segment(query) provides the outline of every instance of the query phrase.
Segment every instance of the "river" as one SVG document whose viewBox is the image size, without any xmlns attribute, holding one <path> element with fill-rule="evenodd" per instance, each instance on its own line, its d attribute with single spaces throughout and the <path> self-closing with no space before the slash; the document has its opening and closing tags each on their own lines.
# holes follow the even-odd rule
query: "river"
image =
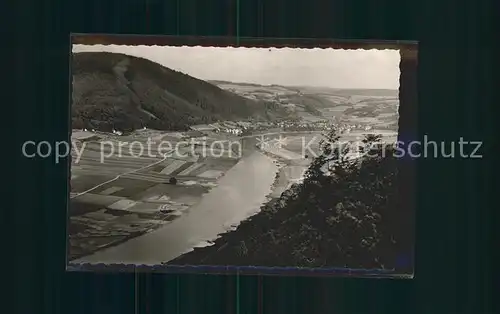
<svg viewBox="0 0 500 314">
<path fill-rule="evenodd" d="M 258 212 L 262 204 L 266 202 L 268 196 L 271 192 L 271 187 L 278 169 L 272 159 L 257 151 L 253 151 L 244 157 L 219 180 L 218 186 L 209 191 L 198 204 L 194 205 L 187 213 L 163 227 L 152 232 L 130 240 L 122 244 L 102 250 L 91 255 L 72 261 L 78 263 L 117 263 L 155 265 L 163 262 L 167 262 L 211 240 L 215 240 L 218 235 L 226 232 L 242 221 Z"/>
</svg>

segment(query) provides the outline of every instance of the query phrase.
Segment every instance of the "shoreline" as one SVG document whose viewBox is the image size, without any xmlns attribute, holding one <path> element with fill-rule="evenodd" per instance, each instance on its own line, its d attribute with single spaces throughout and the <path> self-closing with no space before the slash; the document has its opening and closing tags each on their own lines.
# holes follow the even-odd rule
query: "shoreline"
<svg viewBox="0 0 500 314">
<path fill-rule="evenodd" d="M 135 238 L 142 236 L 157 230 L 167 225 L 172 222 L 181 216 L 174 216 L 174 219 L 168 219 L 173 216 L 168 216 L 164 218 L 166 219 L 156 220 L 160 223 L 150 225 L 142 230 L 133 232 L 128 235 L 126 235 L 121 239 L 118 240 L 99 247 L 96 249 L 91 249 L 83 253 L 77 254 L 71 254 L 71 246 L 70 242 L 72 238 L 70 234 L 68 241 L 68 249 L 67 259 L 69 263 L 82 258 L 87 257 L 109 248 L 115 247 Z M 103 237 L 101 236 L 96 236 L 96 238 Z M 91 238 L 90 236 L 86 238 Z"/>
<path fill-rule="evenodd" d="M 247 238 L 242 236 L 247 230 L 250 231 L 263 222 L 268 221 L 267 213 L 273 211 L 273 206 L 278 203 L 279 198 L 271 198 L 266 203 L 262 204 L 259 211 L 255 214 L 240 222 L 236 229 L 220 234 L 218 238 L 213 241 L 210 241 L 211 245 L 200 247 L 196 247 L 172 260 L 160 263 L 164 265 L 182 266 L 189 265 L 197 266 L 204 265 L 210 265 L 208 264 L 203 264 L 204 261 L 223 250 L 229 246 L 238 242 L 242 242 Z"/>
<path fill-rule="evenodd" d="M 145 235 L 165 227 L 172 222 L 181 217 L 181 216 L 168 215 L 162 219 L 157 219 L 157 223 L 152 223 L 145 226 L 143 230 L 134 231 L 127 235 L 123 235 L 123 238 L 119 239 L 98 247 L 82 249 L 80 245 L 71 245 L 71 239 L 78 241 L 78 237 L 69 236 L 67 246 L 67 259 L 68 263 L 78 264 L 77 260 L 87 257 L 107 249 L 118 246 L 131 240 Z M 279 181 L 281 177 L 282 168 L 287 165 L 276 160 L 277 159 L 267 154 L 263 154 L 271 159 L 277 168 L 273 182 L 270 186 L 270 191 L 266 196 L 265 200 L 259 211 L 256 212 L 247 218 L 241 221 L 234 227 L 223 233 L 217 234 L 214 240 L 207 240 L 206 243 L 215 243 L 220 237 L 220 236 L 237 229 L 241 224 L 243 222 L 260 213 L 262 209 L 263 205 L 273 201 L 272 193 L 273 193 L 279 185 Z M 210 192 L 210 191 L 217 186 L 213 186 L 206 192 L 201 195 L 197 203 L 202 199 L 204 195 Z M 80 251 L 77 253 L 71 253 L 73 246 L 75 251 Z M 218 179 L 221 178 L 227 174 L 224 172 Z M 104 236 L 96 236 L 96 238 L 100 238 Z M 198 248 L 208 247 L 206 245 Z M 189 207 L 196 206 L 194 204 Z M 108 233 L 113 233 L 113 230 Z M 134 214 L 131 211 L 130 214 Z"/>
<path fill-rule="evenodd" d="M 285 159 L 262 150 L 261 153 L 272 159 L 277 165 L 277 169 L 273 183 L 271 185 L 271 192 L 266 196 L 267 201 L 260 206 L 259 211 L 247 218 L 243 220 L 233 229 L 217 235 L 216 239 L 212 241 L 205 241 L 211 245 L 200 247 L 195 247 L 191 250 L 169 261 L 162 262 L 161 265 L 202 265 L 205 260 L 225 249 L 228 245 L 243 241 L 247 238 L 240 235 L 247 231 L 251 231 L 260 225 L 265 225 L 264 222 L 268 221 L 268 213 L 273 212 L 275 206 L 286 192 L 291 190 L 295 184 L 286 178 L 285 179 L 287 183 L 282 193 L 277 196 L 272 196 L 276 189 L 280 188 L 280 181 L 284 175 L 281 171 L 292 163 Z M 194 260 L 198 261 L 196 263 L 190 262 Z"/>
<path fill-rule="evenodd" d="M 270 192 L 265 196 L 265 200 L 260 206 L 258 211 L 246 218 L 240 221 L 237 225 L 235 224 L 233 228 L 229 228 L 226 232 L 220 233 L 216 235 L 215 239 L 211 240 L 204 240 L 203 242 L 211 244 L 203 246 L 194 247 L 189 251 L 172 260 L 175 260 L 198 249 L 202 249 L 209 248 L 217 244 L 222 238 L 228 234 L 235 232 L 239 229 L 241 225 L 249 221 L 254 217 L 260 214 L 270 206 L 274 205 L 279 198 L 279 196 L 272 196 L 274 192 L 279 186 L 283 168 L 286 167 L 286 164 L 280 162 L 275 158 L 261 152 L 266 156 L 272 159 L 275 164 L 276 162 L 277 169 L 274 178 L 273 182 L 270 186 Z M 284 190 L 288 189 L 289 185 L 287 185 Z M 163 263 L 167 263 L 169 262 L 161 262 Z"/>
</svg>

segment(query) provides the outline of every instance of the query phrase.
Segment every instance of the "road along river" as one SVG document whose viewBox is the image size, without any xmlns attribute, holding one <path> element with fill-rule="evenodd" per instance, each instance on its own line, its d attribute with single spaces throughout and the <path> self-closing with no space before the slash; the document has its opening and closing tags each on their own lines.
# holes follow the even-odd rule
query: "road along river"
<svg viewBox="0 0 500 314">
<path fill-rule="evenodd" d="M 266 197 L 271 193 L 271 189 L 278 168 L 272 159 L 257 151 L 253 151 L 244 157 L 219 180 L 218 185 L 205 195 L 199 203 L 195 205 L 184 215 L 158 230 L 130 240 L 117 246 L 108 248 L 85 257 L 72 261 L 72 263 L 113 263 L 153 265 L 169 261 L 211 240 L 215 240 L 218 235 L 228 231 L 231 227 L 238 224 L 259 211 L 262 204 L 266 202 Z"/>
</svg>

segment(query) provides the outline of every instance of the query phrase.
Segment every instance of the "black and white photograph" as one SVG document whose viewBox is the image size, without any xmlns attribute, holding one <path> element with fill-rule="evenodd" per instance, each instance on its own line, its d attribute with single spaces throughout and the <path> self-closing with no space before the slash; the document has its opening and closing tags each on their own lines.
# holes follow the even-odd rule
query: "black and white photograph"
<svg viewBox="0 0 500 314">
<path fill-rule="evenodd" d="M 242 47 L 92 44 L 73 44 L 71 60 L 71 173 L 68 212 L 68 242 L 67 257 L 69 265 L 117 264 L 155 266 L 175 265 L 374 270 L 394 272 L 413 269 L 413 230 L 407 227 L 408 213 L 400 199 L 399 161 L 406 153 L 398 147 L 400 69 L 401 55 L 399 49 L 369 49 Z"/>
</svg>

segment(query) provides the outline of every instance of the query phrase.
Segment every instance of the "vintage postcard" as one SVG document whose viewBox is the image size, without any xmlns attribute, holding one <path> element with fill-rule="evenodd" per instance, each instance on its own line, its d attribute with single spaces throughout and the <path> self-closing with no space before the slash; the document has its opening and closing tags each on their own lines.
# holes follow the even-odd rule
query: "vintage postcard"
<svg viewBox="0 0 500 314">
<path fill-rule="evenodd" d="M 414 227 L 413 174 L 405 148 L 414 132 L 416 107 L 416 43 L 292 40 L 74 35 L 72 39 L 71 76 L 71 172 L 68 217 L 68 270 L 115 270 L 208 271 L 223 272 L 234 269 L 265 273 L 299 272 L 359 276 L 398 276 L 411 278 L 413 274 Z"/>
</svg>

